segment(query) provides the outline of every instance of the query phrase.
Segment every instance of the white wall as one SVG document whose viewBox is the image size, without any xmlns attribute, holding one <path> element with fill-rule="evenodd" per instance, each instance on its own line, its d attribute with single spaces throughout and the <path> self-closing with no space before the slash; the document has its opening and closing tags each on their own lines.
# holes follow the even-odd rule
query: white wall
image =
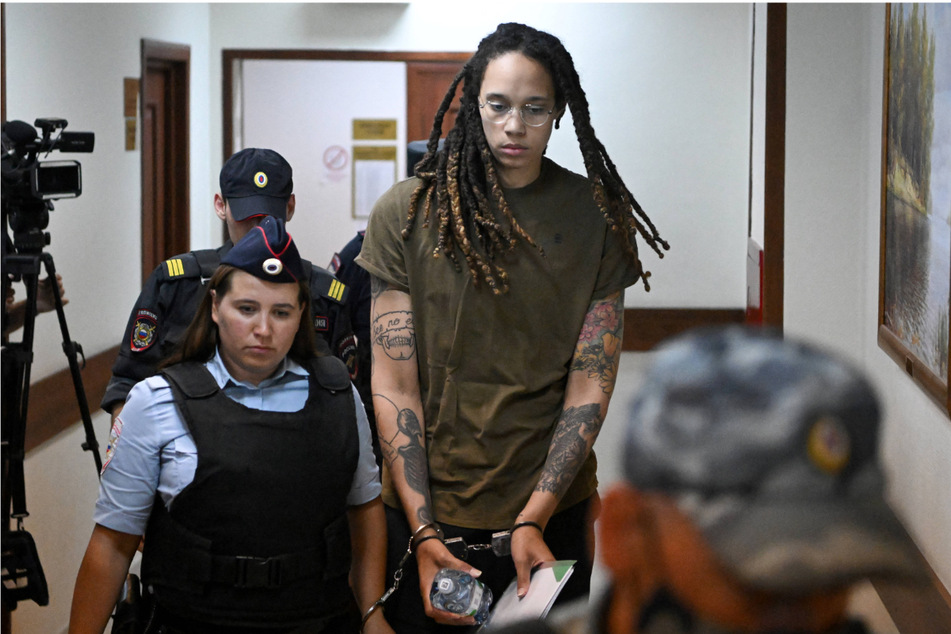
<svg viewBox="0 0 951 634">
<path fill-rule="evenodd" d="M 383 165 L 374 195 L 366 197 L 370 206 L 387 187 L 405 176 L 406 116 L 406 63 L 392 61 L 284 60 L 244 60 L 241 73 L 240 140 L 234 148 L 267 147 L 280 153 L 293 167 L 296 208 L 289 230 L 302 255 L 320 266 L 328 266 L 331 256 L 351 240 L 357 231 L 366 227 L 366 216 L 353 218 L 354 190 L 354 146 L 388 147 L 395 152 L 397 161 Z M 353 140 L 353 120 L 390 120 L 395 123 L 396 135 L 392 140 Z M 342 169 L 326 167 L 323 154 L 334 147 L 341 148 L 348 158 Z M 285 99 L 273 99 L 274 94 L 285 94 Z M 365 187 L 370 179 L 364 178 L 359 181 Z"/>
<path fill-rule="evenodd" d="M 36 117 L 61 117 L 69 120 L 68 130 L 92 131 L 97 135 L 93 154 L 52 154 L 49 159 L 76 158 L 83 164 L 83 194 L 77 199 L 57 202 L 49 224 L 52 252 L 57 270 L 63 274 L 68 305 L 64 308 L 71 336 L 90 357 L 117 344 L 140 286 L 140 152 L 124 151 L 123 78 L 140 76 L 140 39 L 148 38 L 191 46 L 191 205 L 193 217 L 212 215 L 208 140 L 209 8 L 204 4 L 25 4 L 5 3 L 7 117 L 32 123 Z M 83 431 L 79 424 L 28 455 L 26 462 L 27 507 L 30 512 L 24 527 L 34 535 L 50 590 L 50 604 L 45 608 L 23 601 L 13 613 L 14 630 L 25 634 L 59 632 L 65 628 L 75 575 L 89 535 L 97 483 L 92 455 L 81 450 Z M 33 377 L 37 380 L 67 367 L 55 316 L 41 316 L 37 321 Z M 94 410 L 93 423 L 103 453 L 108 436 L 108 419 Z M 193 241 L 209 242 L 207 219 L 192 226 Z"/>
<path fill-rule="evenodd" d="M 475 51 L 480 40 L 503 21 L 523 22 L 558 35 L 572 55 L 591 106 L 592 123 L 630 189 L 672 245 L 662 262 L 645 246 L 642 260 L 652 273 L 650 294 L 638 287 L 627 294 L 627 305 L 639 307 L 745 307 L 749 126 L 750 4 L 676 4 L 488 2 L 424 4 L 211 4 L 213 75 L 220 71 L 219 48 L 300 48 L 411 51 Z M 553 135 L 548 155 L 572 170 L 584 172 L 573 129 L 567 120 Z M 220 147 L 220 111 L 212 109 L 211 147 Z M 212 103 L 220 103 L 220 78 L 212 76 Z M 318 263 L 333 254 L 307 254 Z M 345 223 L 347 210 L 320 210 L 338 214 Z"/>
<path fill-rule="evenodd" d="M 878 387 L 887 414 L 883 435 L 883 453 L 891 480 L 891 500 L 919 546 L 946 587 L 951 587 L 951 446 L 951 424 L 946 413 L 936 406 L 877 345 L 882 106 L 885 4 L 818 5 L 789 4 L 788 15 L 785 235 L 785 329 L 792 335 L 808 337 L 862 363 Z"/>
</svg>

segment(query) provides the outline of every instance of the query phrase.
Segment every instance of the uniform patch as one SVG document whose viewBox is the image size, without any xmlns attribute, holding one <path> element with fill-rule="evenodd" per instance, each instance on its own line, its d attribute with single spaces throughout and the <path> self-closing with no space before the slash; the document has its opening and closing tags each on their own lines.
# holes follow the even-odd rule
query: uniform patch
<svg viewBox="0 0 951 634">
<path fill-rule="evenodd" d="M 317 331 L 324 332 L 329 331 L 329 319 L 327 316 L 323 316 L 315 315 L 313 320 L 314 324 L 314 329 Z"/>
<path fill-rule="evenodd" d="M 179 258 L 174 258 L 165 261 L 168 272 L 169 277 L 175 277 L 180 276 L 184 274 L 184 268 L 182 260 Z"/>
<path fill-rule="evenodd" d="M 339 253 L 335 253 L 330 263 L 329 269 L 331 273 L 336 275 L 338 272 L 342 263 L 342 260 Z"/>
<path fill-rule="evenodd" d="M 357 343 L 355 335 L 350 334 L 338 343 L 338 358 L 344 360 L 349 372 L 351 380 L 355 380 L 358 374 L 357 357 Z"/>
<path fill-rule="evenodd" d="M 155 314 L 144 310 L 140 310 L 137 315 L 132 331 L 130 345 L 131 352 L 142 352 L 150 348 L 155 341 L 157 328 L 157 318 Z"/>
<path fill-rule="evenodd" d="M 109 465 L 113 457 L 122 431 L 123 423 L 120 416 L 115 419 L 110 431 L 109 441 L 107 446 L 105 458 L 101 472 L 104 472 Z"/>
</svg>

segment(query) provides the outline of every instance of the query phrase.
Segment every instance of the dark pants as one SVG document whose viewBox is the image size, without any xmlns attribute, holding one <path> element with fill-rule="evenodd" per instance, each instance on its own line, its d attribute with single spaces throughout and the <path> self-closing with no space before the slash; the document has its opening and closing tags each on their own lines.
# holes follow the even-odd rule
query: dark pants
<svg viewBox="0 0 951 634">
<path fill-rule="evenodd" d="M 151 625 L 145 634 L 359 634 L 361 618 L 355 602 L 348 606 L 345 613 L 309 624 L 290 626 L 256 627 L 219 626 L 176 617 L 156 606 Z"/>
<path fill-rule="evenodd" d="M 588 516 L 593 497 L 553 516 L 547 525 L 544 537 L 546 543 L 557 560 L 570 559 L 578 560 L 572 575 L 556 601 L 557 605 L 589 594 L 592 565 L 593 534 L 589 536 L 590 526 Z M 419 587 L 418 568 L 414 557 L 410 557 L 404 566 L 399 589 L 385 603 L 385 618 L 398 634 L 460 634 L 477 629 L 440 625 L 425 615 Z M 496 557 L 491 550 L 468 551 L 466 562 L 483 572 L 479 579 L 491 589 L 494 600 L 498 600 L 516 575 L 512 557 Z M 387 583 L 391 585 L 397 565 L 407 549 L 411 531 L 402 512 L 386 506 L 388 541 L 387 568 Z M 491 543 L 491 534 L 507 527 L 488 530 L 464 528 L 440 523 L 446 538 L 462 537 L 468 545 Z"/>
</svg>

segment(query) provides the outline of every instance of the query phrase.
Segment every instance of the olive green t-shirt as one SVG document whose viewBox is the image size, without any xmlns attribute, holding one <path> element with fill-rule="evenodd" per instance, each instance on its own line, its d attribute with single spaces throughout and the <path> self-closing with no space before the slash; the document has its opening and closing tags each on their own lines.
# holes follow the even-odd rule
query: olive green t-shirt
<svg viewBox="0 0 951 634">
<path fill-rule="evenodd" d="M 528 186 L 503 192 L 515 218 L 544 252 L 522 241 L 499 261 L 509 276 L 509 292 L 495 296 L 484 282 L 476 287 L 460 252 L 461 272 L 444 256 L 433 258 L 437 238 L 435 218 L 424 228 L 421 210 L 406 241 L 401 237 L 411 195 L 419 182 L 414 178 L 398 183 L 378 200 L 371 215 L 358 263 L 375 276 L 410 294 L 414 319 L 431 493 L 436 521 L 472 528 L 495 529 L 510 526 L 536 486 L 563 403 L 569 366 L 590 303 L 630 286 L 638 279 L 637 268 L 595 204 L 588 180 L 545 159 L 538 179 Z M 584 500 L 597 490 L 596 461 L 593 452 L 562 500 L 559 510 Z M 384 502 L 396 508 L 402 508 L 388 475 L 384 469 Z"/>
</svg>

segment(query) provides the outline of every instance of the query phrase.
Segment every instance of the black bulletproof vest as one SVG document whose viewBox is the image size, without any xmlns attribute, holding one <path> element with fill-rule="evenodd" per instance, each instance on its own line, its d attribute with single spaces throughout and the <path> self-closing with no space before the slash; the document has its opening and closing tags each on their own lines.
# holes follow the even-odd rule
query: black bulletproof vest
<svg viewBox="0 0 951 634">
<path fill-rule="evenodd" d="M 163 370 L 197 449 L 197 466 L 193 482 L 184 488 L 168 510 L 157 496 L 147 528 L 142 568 L 144 582 L 153 587 L 157 603 L 171 614 L 202 622 L 233 626 L 295 625 L 337 615 L 352 602 L 347 578 L 350 564 L 349 534 L 346 519 L 346 500 L 357 464 L 358 446 L 354 402 L 346 366 L 335 357 L 320 357 L 310 364 L 309 396 L 302 411 L 286 413 L 253 410 L 231 400 L 220 391 L 211 374 L 200 363 L 184 363 Z"/>
</svg>

